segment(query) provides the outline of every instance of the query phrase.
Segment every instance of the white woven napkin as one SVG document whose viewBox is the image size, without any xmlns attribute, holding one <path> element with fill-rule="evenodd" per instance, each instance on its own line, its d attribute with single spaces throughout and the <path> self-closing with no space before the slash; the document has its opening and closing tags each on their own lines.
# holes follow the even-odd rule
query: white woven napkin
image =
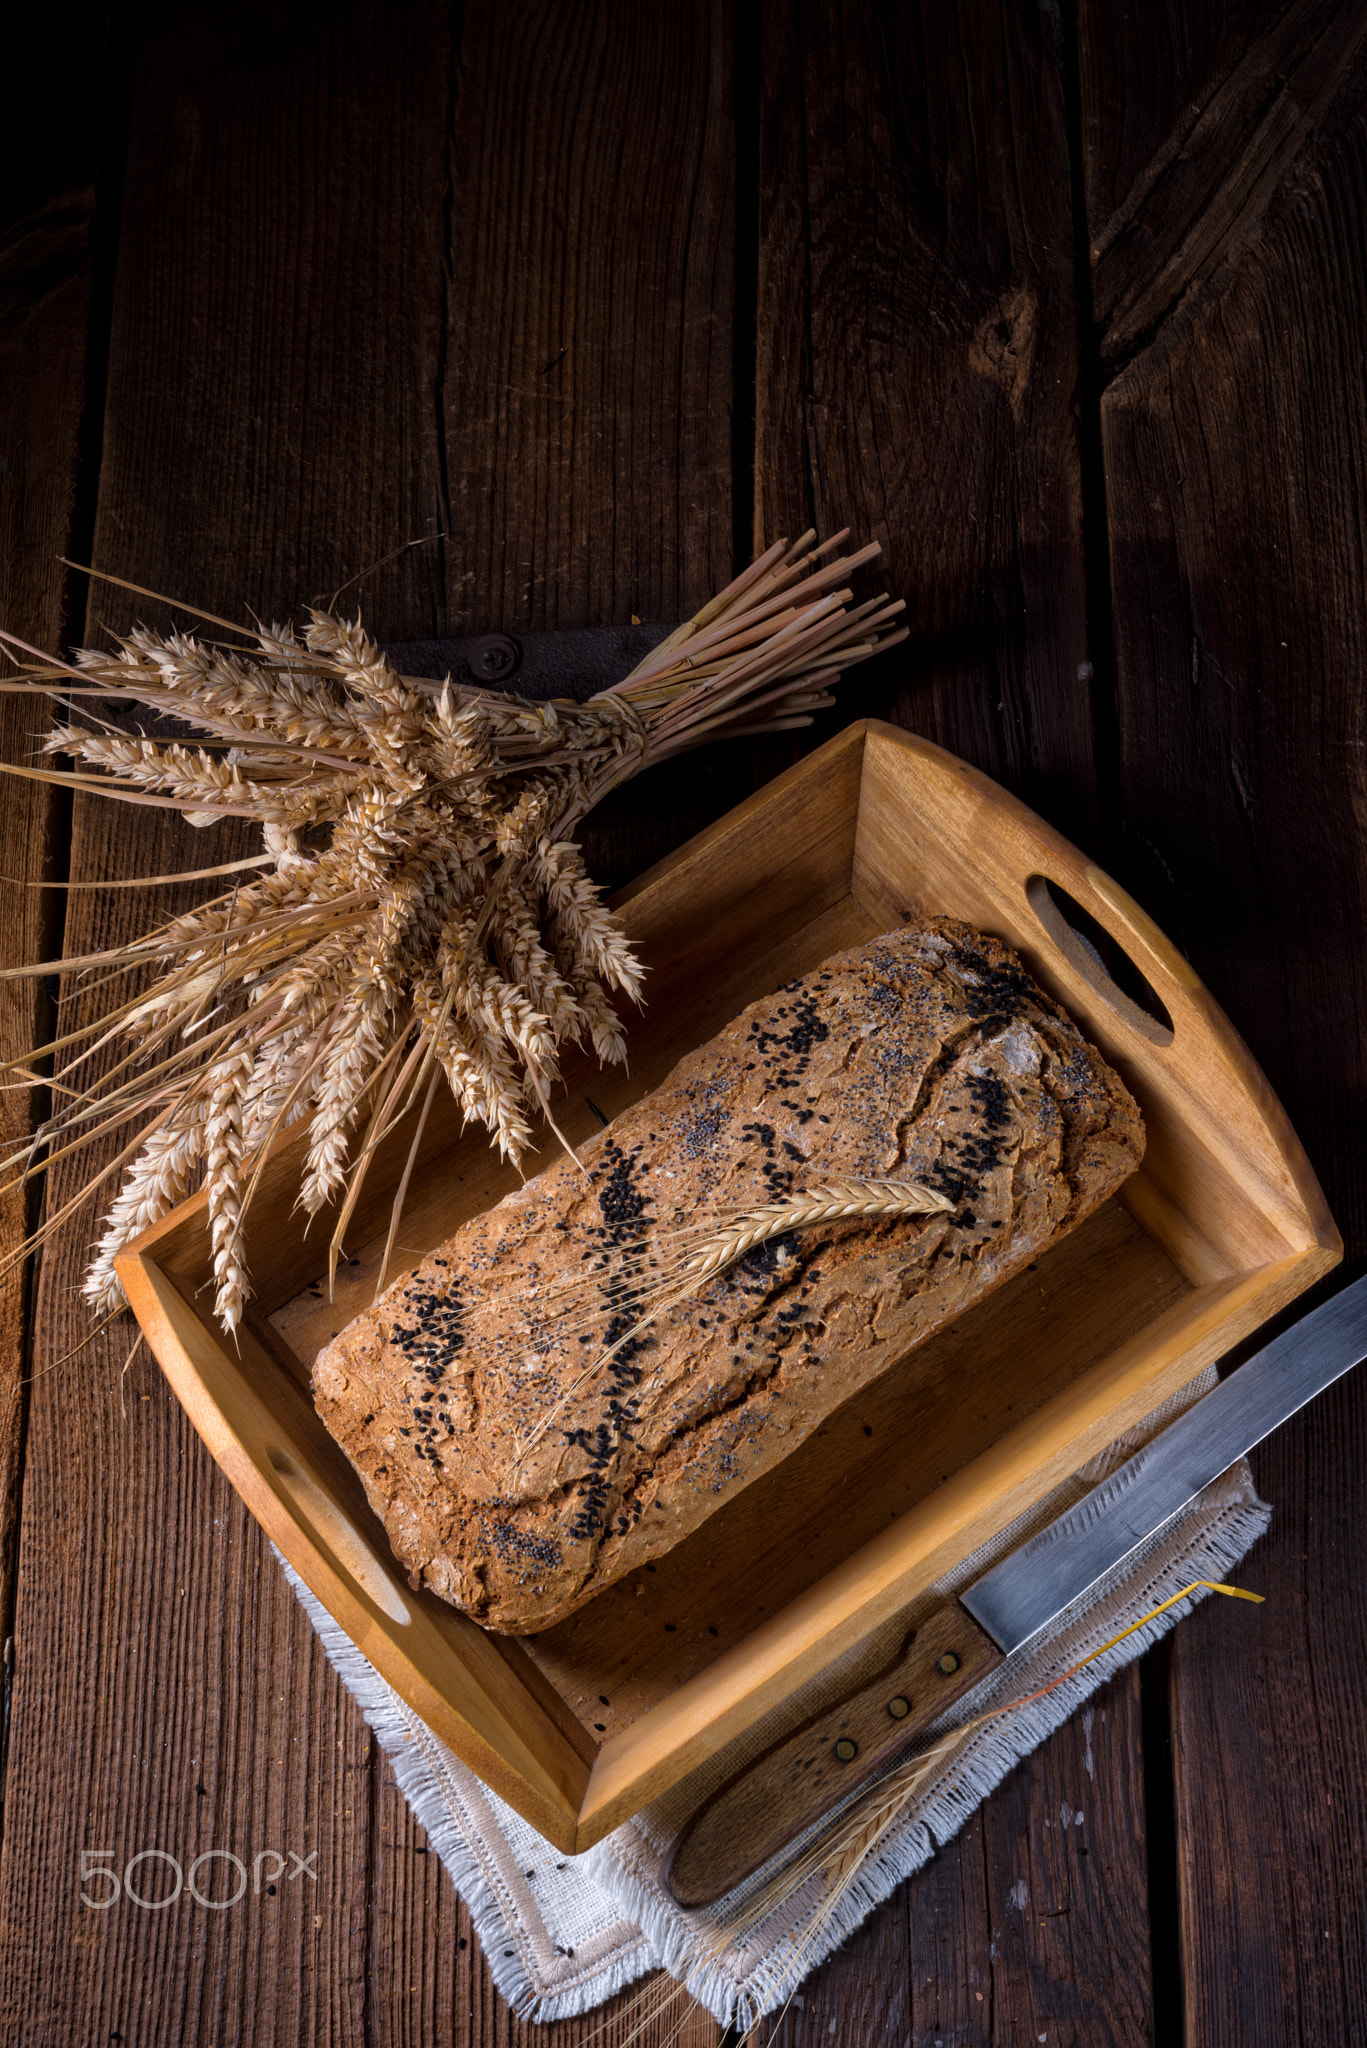
<svg viewBox="0 0 1367 2048">
<path fill-rule="evenodd" d="M 953 1836 L 1006 1774 L 1118 1670 L 1153 1645 L 1201 1595 L 1147 1624 L 1045 1697 L 978 1730 L 947 1754 L 834 1909 L 826 1914 L 818 1879 L 739 1938 L 728 1938 L 725 1925 L 744 1901 L 831 1823 L 829 1816 L 729 1897 L 700 1912 L 681 1911 L 661 1882 L 670 1849 L 685 1820 L 715 1786 L 783 1732 L 880 1669 L 922 1615 L 980 1575 L 994 1555 L 1018 1543 L 1106 1475 L 1215 1380 L 1203 1375 L 980 1551 L 858 1654 L 826 1673 L 745 1739 L 581 1857 L 564 1857 L 476 1778 L 401 1700 L 281 1559 L 328 1657 L 393 1765 L 398 1784 L 467 1905 L 498 1990 L 521 2017 L 546 2022 L 588 2011 L 646 1972 L 664 1968 L 721 2023 L 747 2027 L 780 2005 L 892 1890 Z M 916 1742 L 920 1749 L 992 1706 L 1034 1691 L 1194 1579 L 1225 1579 L 1267 1526 L 1271 1511 L 1258 1497 L 1242 1460 L 1039 1638 L 1019 1652 Z"/>
</svg>

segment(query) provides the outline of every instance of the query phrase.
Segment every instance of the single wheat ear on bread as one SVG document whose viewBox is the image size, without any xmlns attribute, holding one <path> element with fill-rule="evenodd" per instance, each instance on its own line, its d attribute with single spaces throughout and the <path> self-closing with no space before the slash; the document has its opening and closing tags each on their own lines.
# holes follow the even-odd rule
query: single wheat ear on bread
<svg viewBox="0 0 1367 2048">
<path fill-rule="evenodd" d="M 634 1301 L 633 1320 L 568 1383 L 554 1407 L 544 1414 L 518 1457 L 518 1464 L 554 1423 L 575 1394 L 643 1331 L 721 1272 L 768 1241 L 793 1232 L 856 1219 L 871 1221 L 949 1212 L 955 1206 L 949 1196 L 914 1182 L 864 1177 L 799 1188 L 775 1201 L 730 1217 L 715 1217 L 695 1230 L 676 1233 L 672 1260 L 648 1239 L 638 1250 L 626 1252 L 615 1276 Z M 568 1285 L 567 1290 L 581 1291 L 586 1284 L 601 1292 L 600 1280 Z M 563 1304 L 557 1300 L 557 1321 L 563 1334 Z M 599 1320 L 592 1310 L 582 1321 Z"/>
<path fill-rule="evenodd" d="M 587 1177 L 563 1160 L 454 1236 L 319 1353 L 313 1377 L 318 1410 L 355 1465 L 410 1576 L 494 1629 L 520 1634 L 550 1627 L 625 1573 L 657 1557 L 794 1449 L 836 1409 L 938 1328 L 1040 1254 L 1117 1188 L 1143 1156 L 1141 1118 L 1121 1081 L 1003 943 L 951 920 L 927 920 L 838 955 L 749 1008 L 582 1150 Z M 705 1246 L 745 1219 L 841 1183 L 874 1181 L 929 1191 L 920 1213 L 849 1216 L 760 1234 L 726 1262 Z"/>
</svg>

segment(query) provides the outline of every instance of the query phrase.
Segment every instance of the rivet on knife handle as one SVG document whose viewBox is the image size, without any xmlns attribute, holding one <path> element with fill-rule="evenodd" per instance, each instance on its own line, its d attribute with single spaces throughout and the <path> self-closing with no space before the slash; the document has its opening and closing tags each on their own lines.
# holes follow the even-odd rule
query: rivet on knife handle
<svg viewBox="0 0 1367 2048">
<path fill-rule="evenodd" d="M 766 1861 L 830 1805 L 850 1793 L 966 1691 L 1002 1662 L 1002 1653 L 955 1601 L 937 1612 L 911 1637 L 897 1660 L 854 1695 L 824 1711 L 753 1762 L 708 1800 L 680 1837 L 665 1880 L 680 1906 L 700 1906 L 722 1896 Z"/>
</svg>

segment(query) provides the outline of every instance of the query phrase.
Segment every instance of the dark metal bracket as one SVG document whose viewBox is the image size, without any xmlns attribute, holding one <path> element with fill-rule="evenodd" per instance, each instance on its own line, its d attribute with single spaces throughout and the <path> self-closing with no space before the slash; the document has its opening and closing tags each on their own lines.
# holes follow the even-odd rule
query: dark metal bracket
<svg viewBox="0 0 1367 2048">
<path fill-rule="evenodd" d="M 515 637 L 499 633 L 466 638 L 387 643 L 384 652 L 401 672 L 439 682 L 449 674 L 454 683 L 475 683 L 532 699 L 571 698 L 581 702 L 621 680 L 673 629 L 666 625 L 648 624 L 529 633 Z"/>
</svg>

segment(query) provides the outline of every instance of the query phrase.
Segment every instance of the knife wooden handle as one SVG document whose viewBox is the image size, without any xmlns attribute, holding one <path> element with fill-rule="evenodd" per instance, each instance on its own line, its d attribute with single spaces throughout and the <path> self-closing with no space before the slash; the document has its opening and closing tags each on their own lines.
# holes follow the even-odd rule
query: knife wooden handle
<svg viewBox="0 0 1367 2048">
<path fill-rule="evenodd" d="M 897 1659 L 856 1693 L 832 1705 L 748 1765 L 701 1806 L 676 1843 L 665 1881 L 676 1901 L 685 1908 L 705 1905 L 725 1894 L 877 1770 L 966 1691 L 1003 1662 L 1003 1653 L 957 1602 L 950 1602 L 907 1639 Z"/>
</svg>

